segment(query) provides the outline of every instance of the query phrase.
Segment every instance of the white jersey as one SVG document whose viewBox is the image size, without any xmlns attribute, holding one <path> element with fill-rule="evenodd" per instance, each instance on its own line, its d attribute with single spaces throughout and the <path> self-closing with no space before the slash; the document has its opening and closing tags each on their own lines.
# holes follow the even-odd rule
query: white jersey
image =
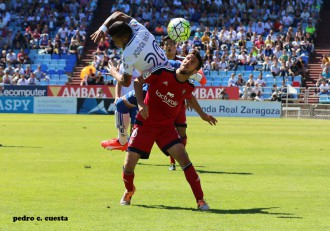
<svg viewBox="0 0 330 231">
<path fill-rule="evenodd" d="M 135 69 L 133 69 L 132 78 L 130 85 L 127 87 L 121 86 L 121 89 L 120 96 L 122 96 L 133 90 L 134 90 L 134 80 L 140 76 L 141 74 Z M 121 64 L 119 69 L 119 73 L 122 74 L 123 74 L 124 69 L 123 68 L 123 64 Z"/>
<path fill-rule="evenodd" d="M 168 65 L 168 60 L 164 51 L 160 48 L 155 39 L 153 35 L 144 26 L 134 19 L 132 19 L 129 24 L 133 31 L 133 36 L 129 42 L 124 49 L 123 53 L 124 73 L 129 75 L 133 75 L 133 68 L 139 71 L 141 75 L 150 70 L 154 67 L 159 66 L 163 66 Z"/>
</svg>

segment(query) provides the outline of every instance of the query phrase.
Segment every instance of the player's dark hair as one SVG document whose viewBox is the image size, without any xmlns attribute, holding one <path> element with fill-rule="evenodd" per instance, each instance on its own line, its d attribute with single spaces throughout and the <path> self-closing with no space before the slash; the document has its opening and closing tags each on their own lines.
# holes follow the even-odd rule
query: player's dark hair
<svg viewBox="0 0 330 231">
<path fill-rule="evenodd" d="M 117 36 L 122 37 L 124 36 L 131 37 L 133 32 L 132 31 L 131 27 L 127 24 L 124 22 L 118 21 L 114 23 L 108 28 L 108 32 L 110 36 Z"/>
<path fill-rule="evenodd" d="M 196 69 L 197 70 L 199 70 L 203 65 L 203 60 L 198 50 L 194 49 L 190 51 L 189 54 L 193 54 L 197 59 L 198 61 L 198 65 Z"/>
</svg>

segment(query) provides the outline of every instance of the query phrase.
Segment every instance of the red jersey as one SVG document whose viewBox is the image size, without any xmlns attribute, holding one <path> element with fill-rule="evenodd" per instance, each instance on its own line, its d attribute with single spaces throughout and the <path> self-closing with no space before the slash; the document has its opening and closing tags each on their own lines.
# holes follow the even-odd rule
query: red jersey
<svg viewBox="0 0 330 231">
<path fill-rule="evenodd" d="M 188 79 L 187 81 L 183 82 L 179 82 L 176 76 L 175 68 L 163 67 L 157 67 L 152 69 L 151 73 L 147 73 L 144 75 L 145 83 L 149 84 L 149 86 L 144 102 L 149 108 L 149 116 L 145 121 L 139 113 L 136 118 L 136 119 L 144 124 L 155 125 L 165 125 L 169 124 L 173 125 L 176 118 L 185 99 L 189 99 L 192 97 L 192 93 L 194 89 L 193 80 Z"/>
</svg>

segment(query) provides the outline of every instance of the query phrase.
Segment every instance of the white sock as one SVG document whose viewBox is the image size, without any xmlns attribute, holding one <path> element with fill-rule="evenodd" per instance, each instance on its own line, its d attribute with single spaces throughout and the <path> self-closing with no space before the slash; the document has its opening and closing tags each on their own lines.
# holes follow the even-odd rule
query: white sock
<svg viewBox="0 0 330 231">
<path fill-rule="evenodd" d="M 128 141 L 128 137 L 127 133 L 130 123 L 130 117 L 129 113 L 124 114 L 119 112 L 115 111 L 116 122 L 116 126 L 118 130 L 118 137 L 119 143 L 123 145 L 127 143 Z"/>
</svg>

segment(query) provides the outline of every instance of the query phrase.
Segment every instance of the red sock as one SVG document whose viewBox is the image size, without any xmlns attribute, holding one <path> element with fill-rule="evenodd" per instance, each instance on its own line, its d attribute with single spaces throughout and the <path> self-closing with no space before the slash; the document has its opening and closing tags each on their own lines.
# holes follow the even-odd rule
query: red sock
<svg viewBox="0 0 330 231">
<path fill-rule="evenodd" d="M 189 166 L 184 169 L 184 173 L 187 180 L 190 185 L 197 202 L 202 199 L 203 199 L 203 192 L 201 186 L 200 180 L 198 175 L 195 170 L 193 165 L 191 163 Z"/>
<path fill-rule="evenodd" d="M 170 157 L 170 164 L 175 164 L 176 163 L 174 158 L 171 156 Z"/>
<path fill-rule="evenodd" d="M 133 182 L 134 178 L 134 172 L 128 174 L 124 171 L 123 170 L 122 176 L 125 186 L 125 187 L 129 193 L 130 192 L 133 191 L 134 186 Z"/>
</svg>

